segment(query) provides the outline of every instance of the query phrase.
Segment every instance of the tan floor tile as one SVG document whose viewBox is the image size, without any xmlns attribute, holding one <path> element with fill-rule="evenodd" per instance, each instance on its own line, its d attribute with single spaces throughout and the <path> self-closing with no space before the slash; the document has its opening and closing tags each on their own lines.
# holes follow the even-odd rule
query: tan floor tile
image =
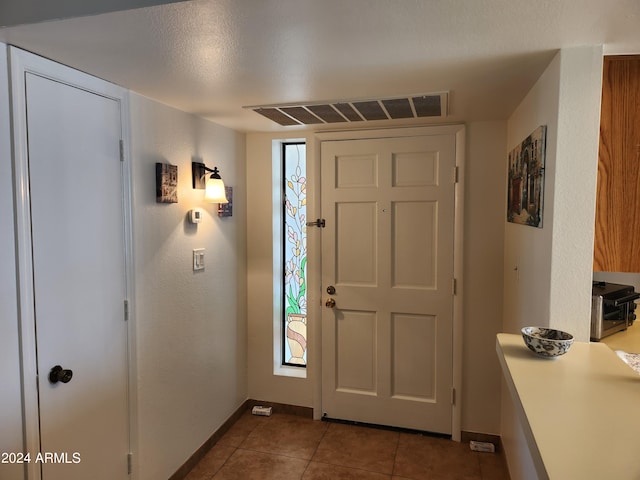
<svg viewBox="0 0 640 480">
<path fill-rule="evenodd" d="M 315 462 L 311 462 L 303 475 L 302 480 L 386 480 L 390 480 L 390 475 L 373 472 L 357 469 Z"/>
<path fill-rule="evenodd" d="M 255 428 L 268 419 L 268 417 L 252 415 L 249 411 L 239 418 L 216 444 L 237 447 L 244 441 Z"/>
<path fill-rule="evenodd" d="M 356 426 L 332 423 L 326 432 L 312 460 L 318 462 L 350 467 L 387 474 L 392 474 L 394 459 L 398 443 L 398 433 L 389 431 Z"/>
<path fill-rule="evenodd" d="M 267 453 L 271 453 L 295 457 L 309 460 L 315 452 L 320 441 L 328 428 L 328 423 L 302 418 L 294 415 L 274 414 L 255 428 L 240 446 L 244 449 L 254 450 Z"/>
<path fill-rule="evenodd" d="M 270 454 L 240 449 L 237 449 L 213 478 L 215 480 L 299 480 L 302 476 L 309 461 L 296 458 Z"/>
<path fill-rule="evenodd" d="M 478 452 L 471 452 L 468 445 L 449 440 L 413 434 L 406 434 L 401 434 L 393 472 L 394 475 L 414 480 L 482 480 Z"/>
<path fill-rule="evenodd" d="M 321 422 L 291 415 L 274 414 L 270 417 L 253 416 L 248 412 L 239 419 L 226 434 L 188 475 L 185 480 L 387 480 L 510 480 L 503 457 L 498 454 L 471 452 L 468 445 L 438 438 L 343 424 Z"/>
<path fill-rule="evenodd" d="M 210 480 L 214 475 L 234 452 L 236 448 L 219 445 L 214 445 L 209 451 L 191 471 L 184 480 Z"/>
</svg>

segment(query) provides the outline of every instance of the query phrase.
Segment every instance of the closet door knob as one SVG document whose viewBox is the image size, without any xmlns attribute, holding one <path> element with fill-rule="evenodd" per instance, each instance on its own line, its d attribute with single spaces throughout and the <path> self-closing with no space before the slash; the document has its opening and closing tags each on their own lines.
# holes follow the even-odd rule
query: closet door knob
<svg viewBox="0 0 640 480">
<path fill-rule="evenodd" d="M 73 374 L 72 370 L 68 369 L 64 369 L 59 365 L 55 365 L 51 370 L 49 374 L 49 379 L 50 383 L 55 384 L 59 382 L 68 383 L 72 378 Z"/>
</svg>

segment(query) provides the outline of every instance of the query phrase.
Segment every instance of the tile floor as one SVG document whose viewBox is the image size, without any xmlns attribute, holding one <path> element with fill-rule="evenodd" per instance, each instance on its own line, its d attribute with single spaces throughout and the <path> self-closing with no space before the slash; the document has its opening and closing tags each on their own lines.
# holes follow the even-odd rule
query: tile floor
<svg viewBox="0 0 640 480">
<path fill-rule="evenodd" d="M 469 445 L 429 436 L 335 423 L 316 421 L 293 415 L 275 414 L 269 417 L 253 416 L 247 411 L 212 448 L 187 476 L 185 480 L 357 480 L 510 480 L 502 458 L 499 454 L 471 452 Z"/>
</svg>

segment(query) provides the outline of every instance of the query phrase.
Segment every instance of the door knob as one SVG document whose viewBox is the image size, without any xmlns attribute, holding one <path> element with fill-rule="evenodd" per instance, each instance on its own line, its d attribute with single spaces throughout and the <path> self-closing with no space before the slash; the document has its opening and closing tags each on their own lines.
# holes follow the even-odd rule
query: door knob
<svg viewBox="0 0 640 480">
<path fill-rule="evenodd" d="M 50 383 L 55 384 L 59 382 L 68 383 L 72 378 L 73 374 L 72 370 L 67 369 L 63 369 L 60 365 L 55 365 L 51 370 L 49 374 L 49 379 Z"/>
<path fill-rule="evenodd" d="M 336 304 L 335 300 L 332 298 L 328 298 L 325 303 L 325 306 L 329 308 L 334 308 Z"/>
</svg>

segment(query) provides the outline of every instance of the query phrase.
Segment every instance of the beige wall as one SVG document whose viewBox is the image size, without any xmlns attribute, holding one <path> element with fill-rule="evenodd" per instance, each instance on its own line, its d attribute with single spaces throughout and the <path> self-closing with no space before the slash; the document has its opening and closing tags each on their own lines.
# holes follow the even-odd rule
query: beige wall
<svg viewBox="0 0 640 480">
<path fill-rule="evenodd" d="M 572 332 L 578 341 L 588 341 L 591 304 L 591 289 L 599 119 L 602 66 L 602 47 L 584 47 L 564 50 L 558 53 L 545 72 L 509 119 L 507 149 L 510 150 L 540 125 L 547 125 L 547 139 L 543 228 L 533 228 L 510 223 L 506 224 L 505 247 L 505 332 L 516 332 L 525 325 L 550 325 Z"/>
<path fill-rule="evenodd" d="M 571 332 L 578 341 L 589 341 L 589 333 L 598 141 L 602 67 L 602 47 L 581 47 L 560 51 L 508 121 L 507 152 L 540 125 L 547 125 L 547 137 L 543 229 L 507 223 L 505 235 L 504 288 L 504 332 L 516 333 L 525 325 L 550 326 Z M 536 479 L 527 445 L 504 386 L 501 434 L 513 480 Z"/>
<path fill-rule="evenodd" d="M 245 165 L 245 142 L 244 135 L 137 95 L 131 94 L 131 107 L 135 281 L 135 309 L 137 360 L 137 456 L 135 460 L 140 480 L 169 478 L 246 399 L 246 352 Z M 216 206 L 202 202 L 203 191 L 191 189 L 191 157 L 198 157 L 210 167 L 218 166 L 226 185 L 234 187 L 233 217 L 219 219 Z M 169 163 L 178 166 L 178 204 L 158 204 L 155 200 L 155 162 Z M 193 248 L 205 248 L 205 271 L 192 272 L 192 252 Z M 187 212 L 194 207 L 204 208 L 204 219 L 197 227 L 187 222 Z"/>
<path fill-rule="evenodd" d="M 464 241 L 464 274 L 465 284 L 464 307 L 462 419 L 461 424 L 464 431 L 498 434 L 500 423 L 500 392 L 501 373 L 495 350 L 495 335 L 501 330 L 503 301 L 503 254 L 504 235 L 506 182 L 505 178 L 506 158 L 504 146 L 506 141 L 506 122 L 472 122 L 467 125 L 467 142 Z"/>
<path fill-rule="evenodd" d="M 274 368 L 273 261 L 273 194 L 272 148 L 273 140 L 304 139 L 310 146 L 313 138 L 309 132 L 293 132 L 287 134 L 247 133 L 247 212 L 248 304 L 248 385 L 250 398 L 294 405 L 312 407 L 314 390 L 313 378 L 317 364 L 314 352 L 309 348 L 308 357 L 307 378 L 299 378 L 274 374 Z M 314 342 L 313 329 L 317 326 L 313 312 L 309 310 L 308 322 L 309 326 L 308 336 L 310 345 Z M 315 160 L 313 148 L 307 147 L 307 154 L 309 185 L 313 181 L 309 174 L 313 169 Z M 312 205 L 308 204 L 308 217 L 312 219 Z"/>
<path fill-rule="evenodd" d="M 461 414 L 462 430 L 498 434 L 500 425 L 500 371 L 495 352 L 495 334 L 500 331 L 502 319 L 502 274 L 504 226 L 504 174 L 506 130 L 506 122 L 476 122 L 467 125 L 466 180 L 464 228 L 464 277 L 463 388 L 461 394 Z M 309 145 L 313 145 L 313 133 L 292 133 L 286 136 L 263 133 L 251 133 L 247 135 L 248 243 L 249 347 L 249 397 L 319 408 L 319 329 L 310 312 L 309 378 L 305 379 L 277 376 L 273 374 L 272 257 L 271 188 L 272 140 L 279 138 L 306 138 Z M 311 165 L 308 172 L 308 183 L 313 184 L 318 178 L 314 149 L 309 147 L 307 159 Z M 309 219 L 319 212 L 319 206 L 309 201 Z M 319 296 L 308 302 L 314 304 Z"/>
</svg>

